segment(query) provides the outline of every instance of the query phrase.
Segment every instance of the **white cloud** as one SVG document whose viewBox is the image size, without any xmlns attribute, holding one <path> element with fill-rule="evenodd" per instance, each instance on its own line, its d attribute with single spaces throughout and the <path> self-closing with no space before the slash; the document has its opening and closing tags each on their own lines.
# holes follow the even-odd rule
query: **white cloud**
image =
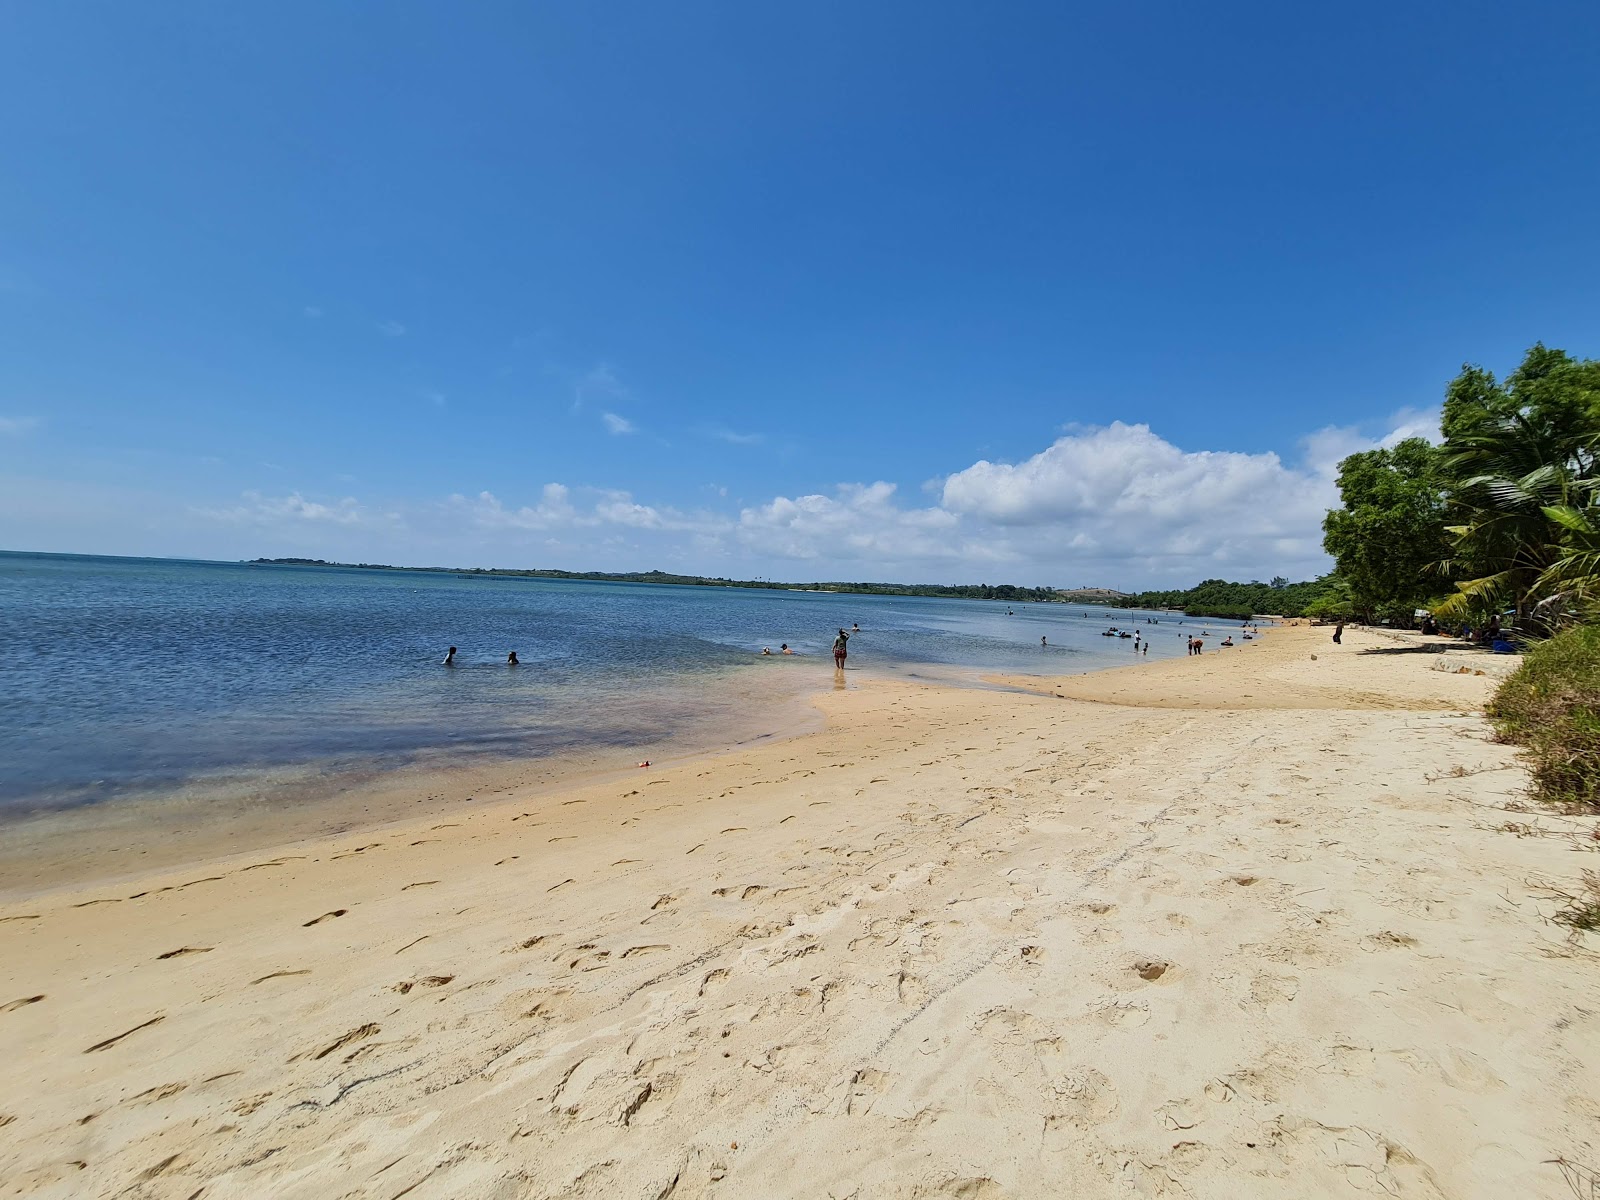
<svg viewBox="0 0 1600 1200">
<path fill-rule="evenodd" d="M 327 504 L 307 499 L 298 492 L 276 497 L 264 495 L 255 491 L 245 491 L 241 498 L 244 503 L 228 508 L 195 509 L 195 513 L 217 520 L 244 523 L 268 524 L 305 522 L 314 524 L 355 525 L 372 519 L 372 515 L 354 497 L 346 497 Z"/>
<path fill-rule="evenodd" d="M 537 565 L 600 569 L 662 568 L 774 578 L 981 581 L 1124 587 L 1192 584 L 1203 578 L 1305 578 L 1329 569 L 1320 545 L 1322 516 L 1338 498 L 1333 475 L 1343 455 L 1429 431 L 1437 422 L 1433 412 L 1401 412 L 1369 432 L 1327 427 L 1303 439 L 1296 454 L 1184 449 L 1142 424 L 1071 429 L 1039 452 L 1015 462 L 975 461 L 925 491 L 906 494 L 890 482 L 844 483 L 808 494 L 780 495 L 730 511 L 718 485 L 696 489 L 713 508 L 679 509 L 614 489 L 546 483 L 522 503 L 486 491 L 387 510 L 354 499 L 246 493 L 237 506 L 191 511 L 213 529 L 271 536 L 303 553 L 384 561 L 515 565 L 523 554 L 537 555 Z"/>
<path fill-rule="evenodd" d="M 320 318 L 324 315 L 324 311 L 320 307 L 307 305 L 303 309 L 303 315 L 309 319 L 316 319 Z"/>
<path fill-rule="evenodd" d="M 449 507 L 467 516 L 473 523 L 489 529 L 546 530 L 573 526 L 580 523 L 577 511 L 569 501 L 569 489 L 560 483 L 548 483 L 543 487 L 541 500 L 537 505 L 508 509 L 491 492 L 483 491 L 472 501 L 459 494 L 450 498 Z"/>
<path fill-rule="evenodd" d="M 386 337 L 395 338 L 404 336 L 408 330 L 405 325 L 395 320 L 387 320 L 376 323 L 375 329 Z"/>
<path fill-rule="evenodd" d="M 33 417 L 10 417 L 0 416 L 0 436 L 19 435 L 29 432 L 39 427 L 40 421 Z"/>
<path fill-rule="evenodd" d="M 753 446 L 763 444 L 766 440 L 766 435 L 755 432 L 741 433 L 722 426 L 708 426 L 703 430 L 706 436 L 738 446 Z"/>
<path fill-rule="evenodd" d="M 637 426 L 630 420 L 618 414 L 608 411 L 601 414 L 604 423 L 608 431 L 614 435 L 625 435 L 637 432 Z"/>
<path fill-rule="evenodd" d="M 591 500 L 581 507 L 573 503 L 573 490 L 559 483 L 544 484 L 538 504 L 510 509 L 487 490 L 470 500 L 459 494 L 451 497 L 447 507 L 453 514 L 464 515 L 480 528 L 516 530 L 595 530 L 607 527 L 664 532 L 684 532 L 713 536 L 732 531 L 732 519 L 715 514 L 686 512 L 670 507 L 657 507 L 640 504 L 626 490 L 580 489 Z"/>
<path fill-rule="evenodd" d="M 577 413 L 591 400 L 625 400 L 631 398 L 631 393 L 622 383 L 613 368 L 607 364 L 601 363 L 591 368 L 572 381 L 573 397 L 572 412 Z"/>
</svg>

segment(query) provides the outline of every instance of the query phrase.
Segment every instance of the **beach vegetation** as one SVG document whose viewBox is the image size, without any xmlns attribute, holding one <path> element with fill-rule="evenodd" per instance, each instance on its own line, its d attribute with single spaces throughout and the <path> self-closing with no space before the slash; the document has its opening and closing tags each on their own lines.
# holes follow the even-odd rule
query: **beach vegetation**
<svg viewBox="0 0 1600 1200">
<path fill-rule="evenodd" d="M 1536 799 L 1569 810 L 1600 812 L 1600 626 L 1587 625 L 1570 628 L 1530 648 L 1518 669 L 1501 684 L 1487 709 L 1500 739 L 1523 747 Z"/>
<path fill-rule="evenodd" d="M 1365 623 L 1409 623 L 1418 605 L 1434 597 L 1447 586 L 1441 563 L 1446 542 L 1447 500 L 1441 451 L 1423 438 L 1411 438 L 1391 448 L 1380 448 L 1349 456 L 1340 463 L 1338 478 L 1343 507 L 1330 511 L 1324 521 L 1324 547 L 1338 562 L 1338 574 L 1346 589 L 1348 613 Z"/>
<path fill-rule="evenodd" d="M 1519 367 L 1502 381 L 1483 367 L 1467 364 L 1446 388 L 1439 446 L 1420 438 L 1350 456 L 1339 465 L 1340 506 L 1324 520 L 1324 545 L 1350 589 L 1353 610 L 1360 620 L 1408 624 L 1417 606 L 1425 606 L 1446 623 L 1477 627 L 1496 617 L 1525 637 L 1541 637 L 1600 618 L 1600 361 L 1579 359 L 1540 343 L 1529 349 Z"/>
<path fill-rule="evenodd" d="M 1329 575 L 1315 580 L 1293 583 L 1280 576 L 1267 583 L 1253 581 L 1243 583 L 1210 578 L 1189 589 L 1146 591 L 1128 598 L 1125 602 L 1130 607 L 1180 610 L 1189 616 L 1244 619 L 1254 615 L 1276 615 L 1289 617 L 1312 616 L 1307 607 L 1330 595 L 1348 597 L 1348 586 L 1336 576 Z"/>
</svg>

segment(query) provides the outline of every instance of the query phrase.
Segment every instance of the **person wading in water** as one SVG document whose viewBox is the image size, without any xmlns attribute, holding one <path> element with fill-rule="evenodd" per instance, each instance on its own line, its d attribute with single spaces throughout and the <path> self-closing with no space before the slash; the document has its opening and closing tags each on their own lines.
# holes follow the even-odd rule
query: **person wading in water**
<svg viewBox="0 0 1600 1200">
<path fill-rule="evenodd" d="M 833 644 L 833 653 L 836 669 L 843 670 L 847 656 L 847 643 L 850 635 L 841 627 Z"/>
</svg>

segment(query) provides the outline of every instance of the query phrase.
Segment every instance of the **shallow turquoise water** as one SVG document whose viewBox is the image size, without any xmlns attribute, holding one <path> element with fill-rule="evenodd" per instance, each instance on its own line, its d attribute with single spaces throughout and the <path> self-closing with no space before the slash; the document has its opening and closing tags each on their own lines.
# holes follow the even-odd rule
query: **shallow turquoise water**
<svg viewBox="0 0 1600 1200">
<path fill-rule="evenodd" d="M 1132 643 L 1098 636 L 1108 624 L 1133 625 L 1126 614 L 1070 606 L 476 577 L 429 573 L 0 553 L 0 806 L 12 812 L 89 802 L 181 783 L 206 773 L 323 764 L 358 770 L 407 765 L 423 754 L 523 757 L 666 742 L 733 694 L 744 704 L 832 681 L 829 646 L 837 627 L 861 624 L 850 644 L 851 669 L 917 675 L 955 675 L 974 669 L 1058 674 L 1131 662 Z M 1195 623 L 1148 625 L 1136 625 L 1154 639 L 1149 659 L 1179 654 Z M 799 659 L 763 659 L 758 651 L 786 641 L 803 653 Z M 454 670 L 439 664 L 451 644 L 460 649 Z M 514 648 L 523 666 L 504 665 Z"/>
</svg>

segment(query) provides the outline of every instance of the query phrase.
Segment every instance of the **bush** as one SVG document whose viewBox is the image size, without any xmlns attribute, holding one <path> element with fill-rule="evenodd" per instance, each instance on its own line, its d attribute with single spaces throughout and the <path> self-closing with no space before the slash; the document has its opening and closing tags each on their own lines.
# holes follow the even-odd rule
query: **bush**
<svg viewBox="0 0 1600 1200">
<path fill-rule="evenodd" d="M 1600 813 L 1600 627 L 1587 626 L 1566 631 L 1529 650 L 1520 668 L 1501 685 L 1487 709 L 1502 740 L 1525 745 L 1538 799 L 1548 803 Z"/>
</svg>

